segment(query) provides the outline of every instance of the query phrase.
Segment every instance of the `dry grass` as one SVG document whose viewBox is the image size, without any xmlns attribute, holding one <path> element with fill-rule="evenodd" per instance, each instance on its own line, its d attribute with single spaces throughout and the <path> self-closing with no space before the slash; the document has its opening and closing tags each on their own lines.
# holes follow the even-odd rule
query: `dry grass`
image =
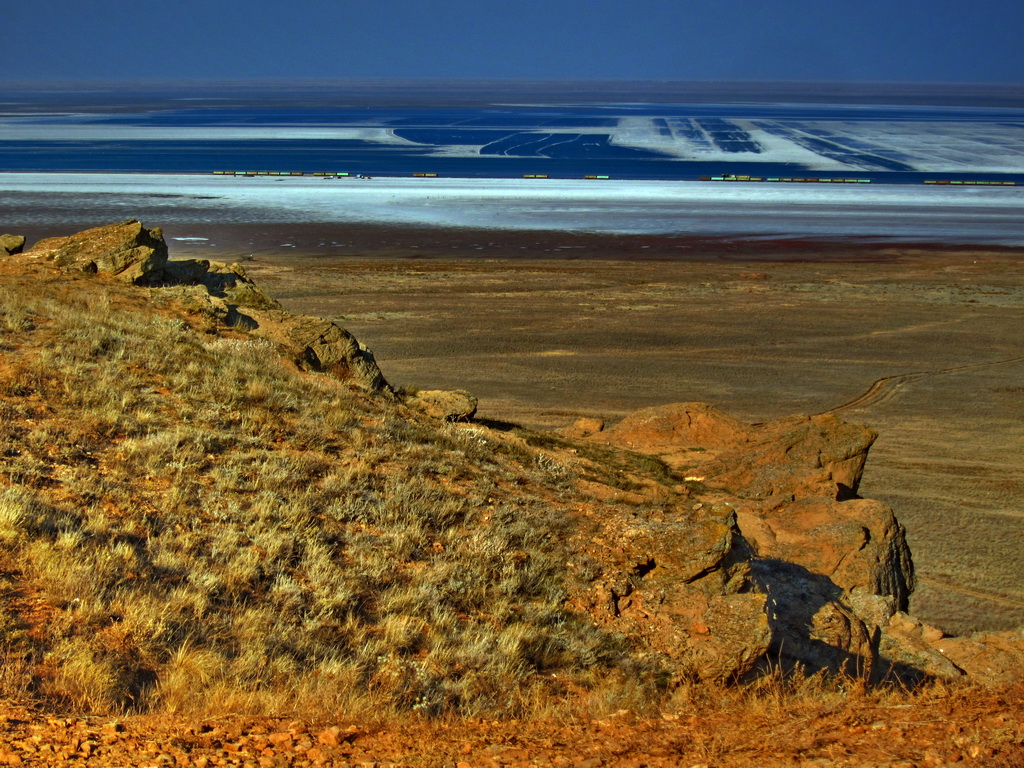
<svg viewBox="0 0 1024 768">
<path fill-rule="evenodd" d="M 114 307 L 102 289 L 82 288 L 59 296 L 11 291 L 0 293 L 5 362 L 0 371 L 0 558 L 22 608 L 5 614 L 2 630 L 8 660 L 4 680 L 24 680 L 28 668 L 34 694 L 82 710 L 158 709 L 232 711 L 337 711 L 522 714 L 552 694 L 589 688 L 631 664 L 621 645 L 564 608 L 560 543 L 562 520 L 538 494 L 521 488 L 554 472 L 534 452 L 490 441 L 482 433 L 418 422 L 396 405 L 376 402 L 327 378 L 299 375 L 265 343 L 207 333 L 195 318 L 176 313 L 154 292 L 148 306 Z"/>
<path fill-rule="evenodd" d="M 533 717 L 568 723 L 628 711 L 646 715 L 729 712 L 769 720 L 778 709 L 842 707 L 868 695 L 859 680 L 768 676 L 753 686 L 728 689 L 687 682 L 669 689 L 658 668 L 566 607 L 566 545 L 576 477 L 630 489 L 633 477 L 676 482 L 673 471 L 657 460 L 595 447 L 564 463 L 559 439 L 525 432 L 513 440 L 473 427 L 424 422 L 394 403 L 376 400 L 326 377 L 302 374 L 281 360 L 272 348 L 182 309 L 168 295 L 84 279 L 0 292 L 0 696 L 78 711 L 179 713 L 185 715 L 262 714 L 311 717 Z M 700 752 L 712 763 L 725 744 L 709 735 Z"/>
</svg>

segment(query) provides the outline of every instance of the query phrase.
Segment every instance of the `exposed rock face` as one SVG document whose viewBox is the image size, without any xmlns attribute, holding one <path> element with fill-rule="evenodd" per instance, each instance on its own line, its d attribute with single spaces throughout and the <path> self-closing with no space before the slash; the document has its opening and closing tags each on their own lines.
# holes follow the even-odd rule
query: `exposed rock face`
<svg viewBox="0 0 1024 768">
<path fill-rule="evenodd" d="M 133 219 L 122 223 L 96 228 L 62 238 L 48 238 L 37 243 L 27 252 L 33 257 L 53 260 L 58 266 L 89 272 L 99 271 L 115 275 L 129 282 L 140 283 L 151 273 L 162 269 L 168 259 L 167 247 L 160 228 L 147 229 L 137 220 Z"/>
<path fill-rule="evenodd" d="M 833 415 L 798 416 L 758 425 L 745 424 L 704 403 L 682 403 L 640 410 L 627 416 L 622 422 L 603 432 L 599 440 L 660 456 L 673 465 L 684 465 L 694 458 L 691 454 L 695 447 L 706 454 L 697 458 L 708 484 L 753 498 L 762 498 L 780 494 L 849 496 L 855 494 L 861 478 L 868 451 L 878 435 L 871 430 L 844 422 Z"/>
<path fill-rule="evenodd" d="M 751 581 L 766 598 L 772 657 L 811 668 L 865 672 L 890 668 L 878 652 L 889 618 L 905 606 L 913 586 L 913 568 L 903 529 L 889 508 L 879 502 L 855 497 L 869 449 L 876 436 L 873 431 L 841 421 L 834 416 L 794 417 L 759 425 L 747 425 L 702 403 L 687 403 L 642 410 L 590 439 L 656 455 L 694 480 L 716 489 L 735 506 L 737 529 L 747 547 Z"/>
<path fill-rule="evenodd" d="M 930 646 L 972 679 L 993 685 L 1002 685 L 1015 683 L 1024 679 L 1024 629 L 1013 632 L 983 633 L 969 637 L 933 638 L 929 641 Z"/>
<path fill-rule="evenodd" d="M 466 390 L 423 390 L 410 397 L 407 402 L 432 417 L 448 421 L 468 421 L 475 415 L 478 404 L 478 399 Z"/>
<path fill-rule="evenodd" d="M 621 422 L 603 431 L 600 441 L 622 445 L 644 453 L 661 454 L 675 454 L 690 447 L 709 448 L 721 448 L 745 442 L 751 431 L 751 426 L 741 422 L 704 403 L 681 403 L 642 409 L 627 415 Z"/>
<path fill-rule="evenodd" d="M 281 309 L 280 304 L 263 291 L 257 284 L 250 279 L 241 265 L 203 260 L 172 260 L 165 263 L 162 268 L 149 273 L 144 279 L 145 284 L 155 286 L 201 285 L 212 295 L 222 299 L 227 303 L 236 307 L 263 309 Z"/>
<path fill-rule="evenodd" d="M 8 234 L 0 234 L 0 256 L 17 254 L 21 252 L 25 243 L 25 237 Z"/>
<path fill-rule="evenodd" d="M 854 496 L 858 488 L 869 449 L 878 435 L 872 430 L 845 422 L 832 415 L 825 414 L 811 417 L 797 416 L 751 427 L 743 442 L 728 447 L 720 453 L 718 463 L 712 462 L 706 469 L 713 485 L 728 488 L 745 496 L 759 498 L 788 493 L 800 496 L 821 495 L 836 498 Z"/>
<path fill-rule="evenodd" d="M 891 596 L 899 608 L 905 608 L 913 588 L 913 566 L 903 529 L 889 507 L 875 500 L 861 499 L 838 501 L 823 496 L 764 505 L 741 503 L 737 512 L 740 527 L 758 557 L 792 563 L 829 578 L 835 585 L 844 590 L 862 589 L 874 594 Z"/>
<path fill-rule="evenodd" d="M 750 670 L 768 649 L 771 638 L 766 595 L 752 589 L 749 555 L 729 504 L 691 509 L 681 505 L 656 520 L 620 509 L 603 509 L 593 528 L 582 530 L 575 538 L 588 570 L 599 571 L 586 589 L 572 598 L 576 607 L 588 612 L 606 630 L 627 636 L 663 661 L 676 676 L 722 681 L 738 678 Z"/>
<path fill-rule="evenodd" d="M 655 455 L 696 481 L 718 490 L 718 499 L 731 501 L 736 511 L 732 565 L 719 571 L 737 573 L 743 565 L 746 584 L 741 590 L 722 589 L 709 602 L 692 595 L 692 585 L 683 577 L 684 587 L 660 591 L 655 601 L 664 612 L 641 616 L 652 627 L 668 615 L 687 618 L 662 630 L 687 646 L 673 652 L 676 657 L 701 657 L 694 640 L 702 636 L 685 628 L 708 606 L 726 601 L 733 616 L 744 615 L 736 599 L 763 599 L 761 612 L 747 616 L 759 628 L 762 612 L 769 642 L 719 618 L 717 631 L 708 630 L 718 641 L 717 662 L 702 660 L 717 677 L 731 666 L 733 676 L 747 667 L 748 657 L 735 650 L 749 642 L 752 650 L 767 647 L 769 658 L 810 668 L 898 677 L 910 681 L 927 677 L 955 679 L 966 675 L 981 683 L 1002 684 L 1024 680 L 1024 632 L 987 634 L 966 638 L 949 638 L 904 612 L 914 585 L 913 566 L 903 527 L 884 503 L 855 497 L 874 432 L 828 415 L 793 417 L 759 425 L 747 425 L 699 402 L 640 410 L 589 439 Z M 662 534 L 658 539 L 625 534 L 632 547 L 644 543 L 641 553 L 630 555 L 635 562 L 673 562 L 663 550 L 675 549 L 675 561 L 705 562 L 709 547 Z M 651 598 L 641 589 L 633 600 L 649 604 Z M 633 602 L 616 615 L 628 618 Z M 670 608 L 676 604 L 689 606 L 683 610 Z"/>
</svg>

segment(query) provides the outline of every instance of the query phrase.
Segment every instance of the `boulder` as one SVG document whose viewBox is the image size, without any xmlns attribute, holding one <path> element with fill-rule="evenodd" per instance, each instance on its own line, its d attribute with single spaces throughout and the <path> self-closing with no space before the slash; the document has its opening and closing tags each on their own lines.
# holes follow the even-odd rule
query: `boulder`
<svg viewBox="0 0 1024 768">
<path fill-rule="evenodd" d="M 644 453 L 671 453 L 688 447 L 717 448 L 744 443 L 751 430 L 751 426 L 729 416 L 705 403 L 679 403 L 642 409 L 629 414 L 618 424 L 601 432 L 598 441 L 620 445 Z"/>
<path fill-rule="evenodd" d="M 0 234 L 0 256 L 7 255 L 12 255 L 20 253 L 23 249 L 25 242 L 25 237 L 8 234 Z"/>
<path fill-rule="evenodd" d="M 879 654 L 886 667 L 888 673 L 901 679 L 912 681 L 928 677 L 952 680 L 964 677 L 964 670 L 937 648 L 933 647 L 929 639 L 930 630 L 942 634 L 925 625 L 919 620 L 902 612 L 896 612 L 883 627 L 879 644 Z"/>
<path fill-rule="evenodd" d="M 968 675 L 970 679 L 984 685 L 997 686 L 1015 684 L 1024 681 L 1024 628 L 1016 631 L 976 634 L 969 637 L 931 638 L 930 646 Z"/>
<path fill-rule="evenodd" d="M 477 398 L 466 390 L 422 390 L 411 396 L 407 401 L 412 406 L 424 412 L 429 416 L 447 421 L 468 421 L 475 415 L 478 404 Z"/>
<path fill-rule="evenodd" d="M 29 256 L 51 260 L 62 268 L 77 269 L 86 272 L 102 272 L 115 275 L 126 281 L 138 284 L 146 283 L 148 275 L 162 270 L 168 259 L 167 247 L 160 228 L 147 229 L 137 220 L 132 219 L 125 222 L 87 230 L 68 237 L 45 239 L 35 244 L 28 252 Z"/>
<path fill-rule="evenodd" d="M 243 308 L 280 309 L 280 304 L 263 291 L 254 281 L 250 279 L 242 266 L 238 264 L 227 264 L 220 262 L 210 262 L 206 273 L 200 277 L 200 281 L 212 294 L 223 298 L 229 303 Z"/>
<path fill-rule="evenodd" d="M 281 310 L 255 310 L 247 310 L 248 328 L 253 335 L 275 342 L 302 369 L 325 373 L 340 380 L 347 381 L 370 391 L 389 394 L 393 392 L 379 368 L 371 352 L 357 341 L 353 335 L 335 322 L 321 318 L 294 315 Z"/>
<path fill-rule="evenodd" d="M 746 497 L 761 498 L 781 494 L 792 494 L 796 496 L 828 496 L 835 498 L 854 496 L 859 486 L 868 452 L 878 433 L 865 427 L 848 423 L 829 413 L 810 417 L 798 416 L 752 426 L 743 441 L 735 442 L 718 453 L 717 460 L 704 467 L 710 485 L 727 488 Z"/>
<path fill-rule="evenodd" d="M 184 285 L 195 285 L 202 284 L 204 278 L 209 271 L 211 262 L 207 260 L 187 259 L 183 260 L 169 260 L 160 272 L 152 276 L 151 284 Z"/>
<path fill-rule="evenodd" d="M 799 565 L 776 559 L 757 559 L 752 564 L 752 579 L 767 595 L 772 639 L 769 659 L 790 666 L 796 664 L 811 672 L 823 670 L 870 675 L 876 666 L 877 656 L 874 646 L 877 629 L 863 621 L 848 602 L 846 593 L 826 576 L 815 573 Z"/>
<path fill-rule="evenodd" d="M 250 279 L 241 265 L 204 260 L 168 260 L 160 270 L 156 270 L 148 274 L 144 280 L 145 284 L 153 286 L 168 286 L 199 285 L 204 286 L 211 295 L 223 299 L 226 303 L 240 308 L 281 309 L 280 304 L 263 291 L 255 282 Z"/>
</svg>

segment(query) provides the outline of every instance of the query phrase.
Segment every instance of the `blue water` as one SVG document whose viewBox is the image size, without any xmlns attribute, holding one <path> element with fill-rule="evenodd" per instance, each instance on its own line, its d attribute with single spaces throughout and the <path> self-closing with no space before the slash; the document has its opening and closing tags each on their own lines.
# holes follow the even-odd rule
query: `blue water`
<svg viewBox="0 0 1024 768">
<path fill-rule="evenodd" d="M 276 94 L 274 103 L 206 95 L 207 101 L 186 101 L 182 95 L 138 94 L 82 108 L 85 95 L 68 96 L 67 102 L 25 93 L 0 93 L 0 172 L 209 173 L 215 171 L 276 171 L 401 176 L 432 173 L 440 177 L 515 178 L 530 174 L 572 179 L 592 175 L 644 180 L 693 180 L 714 175 L 854 177 L 884 183 L 922 183 L 925 179 L 1024 181 L 1024 160 L 1000 174 L 981 161 L 979 171 L 925 172 L 917 158 L 897 147 L 875 145 L 857 132 L 878 123 L 933 125 L 955 137 L 969 136 L 972 125 L 1004 131 L 1012 138 L 1024 131 L 1024 109 L 952 106 L 758 103 L 548 103 L 512 105 L 483 102 L 456 106 L 377 104 L 365 99 L 358 105 L 311 103 L 305 97 Z M 711 161 L 671 154 L 657 143 L 630 145 L 613 137 L 621 120 L 649 119 L 651 137 L 688 144 L 696 155 L 715 151 L 721 159 Z M 289 130 L 387 130 L 404 144 L 348 138 L 294 138 Z M 784 162 L 742 127 L 741 120 L 798 149 L 801 162 Z M 1024 155 L 1024 144 L 992 148 L 993 157 Z M 251 129 L 246 138 L 226 139 L 216 136 L 218 129 Z M 77 139 L 61 129 L 88 129 L 88 138 Z M 829 161 L 845 163 L 855 170 L 835 171 Z M 188 139 L 166 133 L 188 129 Z M 267 138 L 253 138 L 251 130 L 264 133 Z M 813 152 L 822 162 L 807 161 Z"/>
</svg>

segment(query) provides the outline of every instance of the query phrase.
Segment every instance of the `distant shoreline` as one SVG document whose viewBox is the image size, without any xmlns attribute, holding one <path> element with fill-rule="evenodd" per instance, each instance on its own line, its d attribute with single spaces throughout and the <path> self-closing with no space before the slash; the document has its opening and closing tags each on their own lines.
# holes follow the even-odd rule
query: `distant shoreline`
<svg viewBox="0 0 1024 768">
<path fill-rule="evenodd" d="M 423 227 L 388 224 L 215 224 L 199 228 L 163 227 L 171 259 L 200 258 L 227 261 L 282 264 L 294 261 L 325 265 L 351 261 L 442 261 L 479 260 L 583 262 L 587 261 L 729 263 L 745 264 L 798 262 L 815 263 L 893 263 L 922 257 L 938 262 L 965 258 L 1009 260 L 1024 259 L 1024 247 L 873 240 L 862 238 L 817 238 L 701 237 L 665 234 L 609 234 L 539 230 L 510 230 L 461 227 Z M 64 236 L 93 225 L 85 222 L 76 226 L 47 226 L 16 232 L 27 236 L 30 244 L 45 237 Z M 149 226 L 161 226 L 160 220 L 145 221 Z"/>
<path fill-rule="evenodd" d="M 169 237 L 205 237 L 214 248 L 260 249 L 286 243 L 315 230 L 304 250 L 321 247 L 335 253 L 351 231 L 418 231 L 431 240 L 437 232 L 472 232 L 459 239 L 486 238 L 485 232 L 514 232 L 517 250 L 521 239 L 552 241 L 571 236 L 594 238 L 593 242 L 647 239 L 677 256 L 687 243 L 791 242 L 877 244 L 1007 247 L 1024 247 L 1024 229 L 1018 212 L 1024 203 L 1024 186 L 963 188 L 858 184 L 793 184 L 595 180 L 382 178 L 365 181 L 317 181 L 312 177 L 266 177 L 239 179 L 207 175 L 79 174 L 0 174 L 0 204 L 4 212 L 3 228 L 24 234 L 68 232 L 132 218 L 163 228 Z M 268 239 L 258 234 L 269 227 L 276 233 Z"/>
</svg>

